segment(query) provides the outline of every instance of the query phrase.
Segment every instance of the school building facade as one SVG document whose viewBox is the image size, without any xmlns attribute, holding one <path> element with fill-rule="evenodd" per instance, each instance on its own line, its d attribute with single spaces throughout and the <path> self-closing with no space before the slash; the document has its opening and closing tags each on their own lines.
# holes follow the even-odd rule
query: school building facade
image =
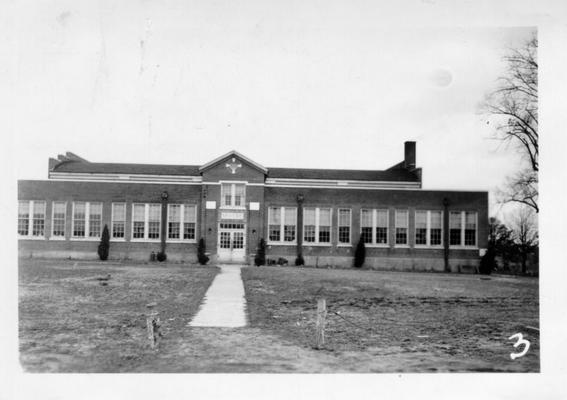
<svg viewBox="0 0 567 400">
<path fill-rule="evenodd" d="M 416 167 L 416 142 L 405 142 L 404 160 L 386 170 L 352 170 L 267 168 L 234 150 L 204 165 L 165 165 L 92 163 L 70 152 L 49 160 L 48 180 L 19 180 L 18 185 L 18 231 L 20 256 L 95 259 L 103 227 L 107 225 L 110 235 L 110 259 L 148 260 L 151 254 L 164 250 L 169 261 L 197 262 L 198 239 L 203 238 L 212 263 L 252 263 L 260 240 L 266 240 L 266 257 L 273 260 L 284 259 L 293 265 L 298 254 L 302 255 L 306 265 L 329 266 L 352 266 L 355 247 L 360 239 L 366 244 L 366 266 L 382 269 L 456 271 L 478 265 L 488 241 L 488 192 L 422 190 L 422 170 Z"/>
</svg>

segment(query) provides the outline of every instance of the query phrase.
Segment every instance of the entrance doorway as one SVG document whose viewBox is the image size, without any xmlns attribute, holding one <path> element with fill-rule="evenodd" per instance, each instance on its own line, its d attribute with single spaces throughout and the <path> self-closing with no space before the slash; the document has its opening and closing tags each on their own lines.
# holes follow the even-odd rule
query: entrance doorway
<svg viewBox="0 0 567 400">
<path fill-rule="evenodd" d="M 218 248 L 218 258 L 219 262 L 223 262 L 244 263 L 246 256 L 246 246 L 245 223 L 233 223 L 221 222 L 219 225 Z"/>
</svg>

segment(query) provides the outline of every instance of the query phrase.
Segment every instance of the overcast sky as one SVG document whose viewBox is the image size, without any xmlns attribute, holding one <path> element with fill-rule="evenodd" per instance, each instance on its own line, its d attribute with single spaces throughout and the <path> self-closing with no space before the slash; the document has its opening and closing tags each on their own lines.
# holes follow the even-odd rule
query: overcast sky
<svg viewBox="0 0 567 400">
<path fill-rule="evenodd" d="M 417 140 L 417 165 L 423 168 L 424 189 L 494 190 L 518 166 L 518 157 L 491 139 L 492 126 L 476 111 L 485 94 L 494 88 L 505 67 L 501 59 L 507 48 L 520 45 L 536 28 L 501 26 L 485 27 L 478 23 L 457 27 L 428 25 L 416 26 L 419 17 L 408 15 L 411 23 L 403 24 L 403 11 L 394 20 L 383 15 L 397 11 L 390 6 L 351 6 L 310 2 L 249 3 L 215 2 L 90 2 L 59 1 L 36 3 L 24 20 L 17 21 L 17 84 L 20 102 L 15 118 L 15 143 L 21 155 L 16 161 L 18 179 L 47 179 L 47 159 L 69 150 L 93 162 L 204 164 L 233 148 L 266 167 L 385 169 L 403 159 L 403 141 Z M 423 13 L 429 10 L 427 1 L 422 3 Z"/>
</svg>

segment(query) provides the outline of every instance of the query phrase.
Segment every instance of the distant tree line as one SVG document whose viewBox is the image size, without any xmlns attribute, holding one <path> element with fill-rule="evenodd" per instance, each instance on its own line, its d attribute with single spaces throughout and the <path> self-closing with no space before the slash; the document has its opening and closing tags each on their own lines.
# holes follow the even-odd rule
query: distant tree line
<svg viewBox="0 0 567 400">
<path fill-rule="evenodd" d="M 515 212 L 507 225 L 495 217 L 491 217 L 489 221 L 489 240 L 488 251 L 492 253 L 495 257 L 493 266 L 494 270 L 501 272 L 519 273 L 523 274 L 532 273 L 538 273 L 539 259 L 539 241 L 537 223 L 537 217 L 535 213 L 531 208 L 523 207 Z"/>
</svg>

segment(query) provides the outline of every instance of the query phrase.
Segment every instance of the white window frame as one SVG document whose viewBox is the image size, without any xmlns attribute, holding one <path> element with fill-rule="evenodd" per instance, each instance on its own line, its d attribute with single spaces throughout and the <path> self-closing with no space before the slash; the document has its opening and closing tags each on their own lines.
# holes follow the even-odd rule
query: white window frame
<svg viewBox="0 0 567 400">
<path fill-rule="evenodd" d="M 178 242 L 189 243 L 196 243 L 197 239 L 197 228 L 198 212 L 196 204 L 184 203 L 172 203 L 168 205 L 167 211 L 166 234 L 166 242 L 170 242 L 174 243 Z M 185 213 L 185 206 L 190 207 L 194 207 L 195 219 L 195 238 L 191 239 L 184 239 L 184 229 L 185 219 L 184 221 Z M 180 206 L 180 219 L 179 221 L 180 225 L 179 238 L 169 238 L 170 230 L 169 225 L 170 207 L 172 206 Z"/>
<path fill-rule="evenodd" d="M 112 202 L 111 205 L 111 224 L 109 232 L 110 240 L 111 241 L 119 242 L 123 242 L 126 241 L 126 237 L 127 215 L 127 203 L 125 202 Z M 115 219 L 114 206 L 116 205 L 123 205 L 124 207 L 124 220 L 122 221 L 116 221 Z M 114 223 L 117 222 L 123 222 L 124 226 L 124 236 L 122 237 L 115 237 L 113 236 L 114 232 Z"/>
<path fill-rule="evenodd" d="M 448 247 L 455 249 L 478 249 L 478 228 L 479 230 L 478 221 L 478 211 L 471 210 L 459 211 L 453 210 L 450 212 L 460 213 L 461 217 L 460 241 L 459 245 L 451 245 Z M 466 245 L 465 242 L 466 218 L 466 213 L 473 213 L 475 216 L 475 245 Z"/>
<path fill-rule="evenodd" d="M 349 208 L 342 207 L 337 209 L 337 231 L 336 235 L 337 239 L 337 245 L 338 247 L 343 246 L 348 247 L 352 246 L 352 210 L 353 209 Z M 346 226 L 344 225 L 340 225 L 340 215 L 341 211 L 348 211 L 349 213 L 349 241 L 347 242 L 340 242 L 340 228 Z"/>
<path fill-rule="evenodd" d="M 65 201 L 52 201 L 51 230 L 50 240 L 66 240 L 67 235 L 68 237 L 67 227 L 66 222 L 67 224 L 67 202 Z M 64 205 L 64 209 L 65 209 L 63 222 L 64 230 L 64 235 L 62 236 L 56 236 L 54 235 L 55 227 L 55 203 L 59 203 Z"/>
<path fill-rule="evenodd" d="M 220 181 L 220 204 L 221 208 L 226 209 L 246 209 L 246 192 L 247 182 L 239 181 Z M 239 206 L 233 205 L 235 204 L 236 186 L 240 185 L 244 187 L 244 193 L 242 197 L 241 205 Z M 231 187 L 230 194 L 231 192 L 231 204 L 229 205 L 225 204 L 225 196 L 223 196 L 223 186 L 230 185 Z"/>
<path fill-rule="evenodd" d="M 415 248 L 443 248 L 443 220 L 444 216 L 442 210 L 415 210 L 414 217 L 414 244 Z M 440 213 L 441 217 L 441 243 L 433 245 L 431 243 L 431 213 L 434 212 Z M 426 244 L 417 244 L 417 212 L 426 212 L 427 216 L 426 217 Z"/>
<path fill-rule="evenodd" d="M 18 233 L 18 238 L 22 239 L 37 240 L 44 240 L 46 237 L 45 232 L 46 234 L 47 210 L 47 202 L 44 200 L 26 200 L 22 199 L 18 201 L 18 215 L 19 213 L 19 202 L 28 202 L 28 235 L 22 235 Z M 34 205 L 37 203 L 45 203 L 44 220 L 44 224 L 43 235 L 33 235 L 33 217 Z M 19 220 L 19 214 L 18 217 Z"/>
<path fill-rule="evenodd" d="M 305 218 L 303 218 L 303 238 L 302 242 L 304 246 L 332 246 L 333 238 L 332 234 L 333 230 L 332 228 L 333 214 L 333 207 L 317 207 L 307 206 L 302 210 L 309 209 L 315 209 L 315 242 L 309 242 L 305 241 Z M 330 210 L 329 242 L 319 242 L 320 222 L 320 209 L 326 209 Z"/>
<path fill-rule="evenodd" d="M 271 205 L 268 207 L 267 234 L 267 244 L 282 245 L 296 245 L 298 236 L 298 218 L 297 207 L 293 206 L 281 206 Z M 285 241 L 285 209 L 293 209 L 295 214 L 295 237 L 293 241 Z M 277 208 L 280 215 L 280 241 L 270 240 L 270 219 L 273 208 Z"/>
<path fill-rule="evenodd" d="M 73 201 L 72 206 L 72 222 L 70 236 L 70 240 L 79 241 L 96 241 L 100 240 L 104 226 L 103 227 L 104 215 L 103 217 L 104 210 L 104 206 L 103 202 L 99 201 Z M 89 236 L 90 232 L 90 210 L 91 204 L 101 204 L 101 227 L 99 236 Z M 85 203 L 85 236 L 74 236 L 75 216 L 75 209 L 76 203 Z"/>
<path fill-rule="evenodd" d="M 391 231 L 390 226 L 390 210 L 387 208 L 374 208 L 376 209 L 368 208 L 361 208 L 359 215 L 359 221 L 360 235 L 362 235 L 362 213 L 364 210 L 368 211 L 372 211 L 372 225 L 371 229 L 372 237 L 372 243 L 365 243 L 365 247 L 381 247 L 383 248 L 390 247 L 390 235 Z M 385 211 L 386 213 L 387 228 L 386 243 L 377 243 L 377 237 L 376 233 L 377 225 L 377 219 L 378 211 Z"/>
<path fill-rule="evenodd" d="M 395 209 L 394 212 L 394 246 L 400 248 L 405 248 L 409 247 L 409 240 L 410 236 L 409 225 L 410 227 L 409 220 L 410 214 L 408 209 Z M 405 228 L 406 230 L 406 243 L 397 243 L 397 229 L 399 228 Z M 398 226 L 397 223 L 397 213 L 399 212 L 405 212 L 407 216 L 406 222 L 406 226 Z"/>
<path fill-rule="evenodd" d="M 162 223 L 161 203 L 142 203 L 136 202 L 132 204 L 131 232 L 131 242 L 144 242 L 157 243 L 161 242 L 162 227 Z M 134 238 L 134 209 L 135 205 L 144 205 L 144 238 Z M 159 238 L 149 238 L 149 217 L 150 205 L 158 206 L 160 207 L 159 220 Z"/>
</svg>

